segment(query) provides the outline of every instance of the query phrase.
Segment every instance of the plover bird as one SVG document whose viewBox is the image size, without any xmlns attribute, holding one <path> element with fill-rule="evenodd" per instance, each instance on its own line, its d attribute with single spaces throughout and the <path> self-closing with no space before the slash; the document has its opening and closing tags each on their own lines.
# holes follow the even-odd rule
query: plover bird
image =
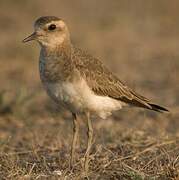
<svg viewBox="0 0 179 180">
<path fill-rule="evenodd" d="M 105 66 L 101 61 L 78 48 L 72 45 L 69 31 L 65 22 L 60 18 L 52 16 L 48 16 L 44 17 L 41 17 L 35 21 L 34 28 L 35 32 L 23 40 L 24 43 L 35 39 L 40 45 L 41 49 L 40 54 L 39 67 L 41 80 L 48 94 L 59 106 L 63 106 L 69 110 L 72 114 L 74 125 L 74 131 L 72 144 L 70 165 L 73 167 L 75 155 L 75 151 L 79 129 L 78 115 L 85 113 L 88 127 L 88 141 L 85 156 L 84 168 L 86 172 L 88 171 L 90 150 L 92 145 L 93 131 L 90 115 L 94 113 L 95 114 L 102 118 L 108 117 L 112 112 L 120 109 L 126 105 L 130 105 L 145 108 L 151 110 L 162 112 L 169 111 L 165 108 L 155 104 L 146 98 L 140 95 L 128 87 L 122 82 L 111 72 Z"/>
</svg>

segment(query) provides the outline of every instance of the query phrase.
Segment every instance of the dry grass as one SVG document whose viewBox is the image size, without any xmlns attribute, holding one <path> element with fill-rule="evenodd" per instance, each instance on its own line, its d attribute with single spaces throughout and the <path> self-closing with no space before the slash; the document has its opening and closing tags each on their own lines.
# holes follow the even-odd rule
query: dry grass
<svg viewBox="0 0 179 180">
<path fill-rule="evenodd" d="M 33 45 L 22 45 L 21 40 L 32 31 L 32 22 L 40 15 L 56 15 L 62 17 L 68 22 L 72 35 L 72 39 L 78 46 L 83 47 L 102 59 L 124 81 L 133 88 L 162 105 L 166 105 L 171 110 L 171 114 L 163 114 L 141 110 L 136 108 L 130 109 L 126 108 L 104 121 L 94 117 L 93 122 L 95 130 L 95 140 L 91 156 L 89 179 L 113 179 L 175 179 L 179 178 L 179 84 L 179 49 L 178 0 L 170 2 L 166 0 L 137 1 L 133 2 L 120 0 L 116 1 L 99 0 L 83 1 L 56 0 L 48 2 L 34 0 L 27 2 L 20 0 L 13 2 L 9 0 L 1 0 L 0 5 L 1 34 L 0 49 L 0 132 L 0 179 L 83 179 L 83 173 L 81 169 L 86 142 L 86 129 L 85 122 L 81 120 L 81 138 L 77 152 L 78 160 L 73 171 L 69 171 L 69 155 L 72 132 L 71 115 L 66 111 L 55 106 L 47 97 L 41 86 L 38 74 L 37 58 L 39 49 Z"/>
<path fill-rule="evenodd" d="M 173 135 L 173 133 L 166 132 L 166 129 L 170 127 L 170 122 L 165 122 L 161 129 L 160 128 L 162 121 L 168 121 L 162 117 L 156 119 L 157 123 L 152 119 L 145 118 L 145 115 L 138 112 L 134 116 L 139 113 L 142 118 L 137 119 L 138 122 L 131 128 L 126 125 L 130 123 L 130 119 L 126 120 L 110 119 L 109 118 L 105 124 L 100 120 L 96 120 L 95 125 L 95 141 L 91 155 L 90 169 L 89 176 L 93 179 L 173 179 L 178 177 L 179 169 L 179 144 L 178 135 Z M 43 117 L 39 118 L 38 115 L 31 118 L 17 121 L 17 117 L 6 115 L 1 120 L 1 127 L 3 129 L 0 148 L 0 157 L 1 167 L 0 176 L 9 179 L 56 179 L 60 178 L 73 179 L 83 179 L 83 172 L 81 168 L 82 164 L 85 147 L 85 140 L 84 133 L 85 129 L 83 120 L 81 123 L 81 140 L 77 152 L 77 156 L 78 160 L 73 171 L 69 171 L 69 154 L 71 139 L 72 127 L 69 114 L 62 114 L 65 120 L 57 121 L 63 118 L 58 114 L 54 114 L 53 119 L 51 114 L 43 114 Z M 122 112 L 124 117 L 127 112 Z"/>
</svg>

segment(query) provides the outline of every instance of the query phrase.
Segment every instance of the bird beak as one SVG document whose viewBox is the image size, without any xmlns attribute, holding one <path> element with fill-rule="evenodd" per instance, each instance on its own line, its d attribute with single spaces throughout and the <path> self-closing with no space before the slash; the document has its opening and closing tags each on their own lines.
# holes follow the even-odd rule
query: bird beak
<svg viewBox="0 0 179 180">
<path fill-rule="evenodd" d="M 24 41 L 21 42 L 25 43 L 36 39 L 37 37 L 37 33 L 35 32 L 33 33 L 29 36 L 22 40 Z"/>
</svg>

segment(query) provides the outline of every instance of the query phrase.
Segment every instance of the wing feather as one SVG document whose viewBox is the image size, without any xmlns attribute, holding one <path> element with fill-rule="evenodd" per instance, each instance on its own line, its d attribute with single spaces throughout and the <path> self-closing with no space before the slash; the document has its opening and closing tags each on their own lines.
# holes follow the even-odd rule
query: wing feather
<svg viewBox="0 0 179 180">
<path fill-rule="evenodd" d="M 88 85 L 95 94 L 102 96 L 107 96 L 117 100 L 119 100 L 135 106 L 141 107 L 149 109 L 158 110 L 157 107 L 161 107 L 158 109 L 161 110 L 166 109 L 159 106 L 158 105 L 154 106 L 154 104 L 151 105 L 150 101 L 146 98 L 140 95 L 131 89 L 129 88 L 122 82 L 111 72 L 107 69 L 101 61 L 95 58 L 83 51 L 79 49 L 75 48 L 74 52 L 72 57 L 76 67 L 86 81 Z"/>
</svg>

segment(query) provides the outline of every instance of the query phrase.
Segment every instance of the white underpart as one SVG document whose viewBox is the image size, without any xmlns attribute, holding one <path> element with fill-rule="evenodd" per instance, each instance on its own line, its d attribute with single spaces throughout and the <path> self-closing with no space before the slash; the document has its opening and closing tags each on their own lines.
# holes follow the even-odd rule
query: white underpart
<svg viewBox="0 0 179 180">
<path fill-rule="evenodd" d="M 65 106 L 66 108 L 75 113 L 82 113 L 86 111 L 86 110 L 95 113 L 103 119 L 110 115 L 112 111 L 118 110 L 122 108 L 122 107 L 125 103 L 116 100 L 106 96 L 100 96 L 96 95 L 92 92 L 87 84 L 84 80 L 79 81 L 81 82 L 73 83 L 66 82 L 58 83 L 46 83 L 45 86 L 49 95 L 58 103 Z"/>
</svg>

